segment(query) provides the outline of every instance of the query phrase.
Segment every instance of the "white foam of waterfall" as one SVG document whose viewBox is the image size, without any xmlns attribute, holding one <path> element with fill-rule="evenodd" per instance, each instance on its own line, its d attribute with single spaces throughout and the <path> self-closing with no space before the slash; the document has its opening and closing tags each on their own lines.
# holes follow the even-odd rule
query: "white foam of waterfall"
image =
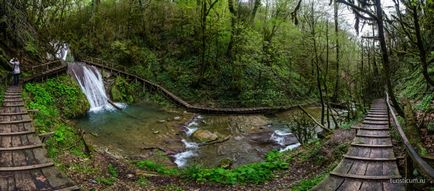
<svg viewBox="0 0 434 191">
<path fill-rule="evenodd" d="M 197 115 L 199 116 L 194 117 L 192 121 L 185 126 L 186 129 L 185 132 L 187 136 L 191 136 L 198 128 L 198 121 L 203 118 L 201 115 Z"/>
<path fill-rule="evenodd" d="M 279 150 L 279 152 L 284 152 L 285 151 L 292 150 L 302 145 L 300 143 L 296 143 L 294 144 L 288 145 L 288 146 Z"/>
<path fill-rule="evenodd" d="M 78 73 L 76 69 L 72 69 L 73 72 L 81 88 L 89 102 L 90 106 L 90 112 L 98 112 L 106 110 L 112 111 L 116 109 L 108 102 L 108 98 L 106 93 L 102 76 L 98 69 L 93 66 L 89 66 L 81 63 L 77 65 L 82 68 L 82 74 Z M 124 109 L 127 105 L 120 103 L 116 103 L 117 106 Z"/>
<path fill-rule="evenodd" d="M 275 130 L 271 136 L 270 139 L 272 140 L 281 146 L 285 146 L 285 137 L 292 134 L 292 133 L 287 132 L 285 131 L 279 130 Z"/>
<path fill-rule="evenodd" d="M 194 156 L 197 156 L 197 150 L 199 146 L 197 143 L 193 142 L 189 142 L 184 139 L 182 139 L 182 141 L 187 149 L 186 151 L 179 153 L 178 153 L 174 155 L 175 161 L 174 161 L 177 166 L 179 167 L 183 167 L 187 163 L 187 159 Z"/>
</svg>

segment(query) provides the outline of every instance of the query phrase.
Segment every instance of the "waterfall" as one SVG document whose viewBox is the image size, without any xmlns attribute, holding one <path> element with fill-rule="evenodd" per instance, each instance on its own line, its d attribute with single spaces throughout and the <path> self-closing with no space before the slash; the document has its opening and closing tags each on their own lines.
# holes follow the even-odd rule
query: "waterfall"
<svg viewBox="0 0 434 191">
<path fill-rule="evenodd" d="M 97 112 L 106 110 L 111 111 L 116 110 L 108 101 L 108 97 L 105 90 L 104 83 L 102 76 L 100 72 L 96 67 L 88 65 L 84 63 L 79 62 L 75 62 L 68 65 L 68 71 L 77 81 L 88 100 L 90 105 L 90 112 Z M 117 106 L 124 108 L 126 104 L 116 103 Z"/>
</svg>

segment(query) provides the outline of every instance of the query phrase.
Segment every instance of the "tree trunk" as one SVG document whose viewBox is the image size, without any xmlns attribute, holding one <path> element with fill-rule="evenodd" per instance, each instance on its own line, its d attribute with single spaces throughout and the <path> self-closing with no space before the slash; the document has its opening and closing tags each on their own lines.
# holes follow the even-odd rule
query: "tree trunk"
<svg viewBox="0 0 434 191">
<path fill-rule="evenodd" d="M 329 110 L 328 108 L 330 107 L 329 103 L 328 88 L 327 84 L 329 65 L 329 24 L 327 20 L 326 25 L 326 67 L 324 76 L 323 80 L 324 84 L 326 101 L 327 111 L 326 109 L 327 124 L 327 128 L 331 129 L 330 128 L 330 115 Z"/>
<path fill-rule="evenodd" d="M 383 11 L 381 7 L 381 0 L 377 0 L 375 4 L 376 4 L 376 9 L 378 21 L 377 20 L 378 28 L 378 35 L 380 40 L 380 44 L 382 53 L 384 72 L 385 81 L 387 88 L 388 94 L 390 95 L 391 99 L 392 102 L 395 109 L 400 116 L 404 117 L 404 114 L 399 104 L 396 99 L 393 89 L 392 82 L 391 84 L 390 65 L 386 44 L 384 33 L 383 16 Z"/>
<path fill-rule="evenodd" d="M 231 14 L 231 32 L 230 41 L 229 41 L 227 50 L 226 54 L 227 58 L 231 61 L 233 56 L 232 53 L 232 51 L 234 43 L 235 37 L 234 37 L 236 33 L 236 20 L 237 14 L 234 5 L 233 0 L 228 0 L 228 7 Z"/>
<path fill-rule="evenodd" d="M 334 18 L 335 26 L 336 44 L 336 72 L 335 85 L 333 99 L 331 99 L 335 102 L 337 102 L 339 97 L 339 77 L 340 79 L 339 70 L 339 64 L 340 59 L 339 54 L 340 50 L 339 43 L 339 33 L 338 10 L 338 4 L 336 0 L 334 0 Z"/>
<path fill-rule="evenodd" d="M 313 40 L 314 52 L 315 58 L 314 62 L 316 67 L 316 71 L 317 87 L 320 95 L 321 109 L 321 124 L 324 125 L 324 119 L 325 107 L 322 89 L 321 82 L 321 77 L 319 65 L 319 57 L 317 48 L 316 35 L 315 26 L 314 9 L 314 5 L 312 2 L 311 12 L 312 10 L 312 21 L 311 25 L 312 29 L 311 33 Z"/>
</svg>

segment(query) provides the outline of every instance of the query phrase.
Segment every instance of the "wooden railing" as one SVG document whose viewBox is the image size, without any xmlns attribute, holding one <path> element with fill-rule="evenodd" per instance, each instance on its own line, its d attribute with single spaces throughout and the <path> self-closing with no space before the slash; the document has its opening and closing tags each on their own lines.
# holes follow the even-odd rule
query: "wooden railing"
<svg viewBox="0 0 434 191">
<path fill-rule="evenodd" d="M 138 82 L 140 82 L 148 89 L 156 91 L 163 95 L 170 100 L 171 100 L 176 104 L 182 107 L 191 112 L 196 113 L 221 114 L 246 114 L 265 113 L 269 113 L 280 112 L 296 108 L 300 106 L 304 106 L 311 105 L 318 102 L 314 101 L 308 101 L 302 104 L 297 104 L 284 106 L 266 107 L 237 108 L 227 107 L 229 108 L 217 108 L 197 106 L 191 104 L 187 102 L 162 86 L 160 85 L 142 78 L 137 75 L 128 73 L 125 67 L 120 67 L 110 63 L 97 59 L 88 58 L 88 60 L 83 60 L 83 62 L 93 66 L 107 70 L 113 73 L 117 73 L 134 79 Z"/>
<path fill-rule="evenodd" d="M 36 74 L 42 72 L 49 71 L 62 65 L 62 61 L 60 60 L 53 60 L 55 61 L 50 61 L 46 63 L 34 66 L 31 66 L 30 71 L 31 69 L 32 74 Z"/>
<path fill-rule="evenodd" d="M 396 128 L 405 147 L 406 153 L 406 172 L 405 174 L 406 178 L 410 178 L 412 176 L 413 172 L 413 164 L 415 164 L 418 170 L 425 176 L 431 179 L 432 180 L 434 180 L 434 170 L 432 166 L 431 166 L 424 160 L 419 156 L 417 152 L 414 148 L 410 143 L 407 137 L 404 132 L 402 127 L 399 123 L 397 116 L 393 108 L 390 103 L 389 95 L 388 95 L 386 91 L 386 100 L 388 108 L 388 111 L 394 122 L 395 122 Z"/>
<path fill-rule="evenodd" d="M 54 60 L 56 61 L 51 61 L 44 64 L 39 65 L 32 67 L 32 71 L 33 75 L 30 77 L 23 80 L 24 83 L 41 80 L 43 80 L 54 75 L 58 75 L 59 74 L 67 71 L 67 65 L 65 62 L 58 60 Z"/>
</svg>

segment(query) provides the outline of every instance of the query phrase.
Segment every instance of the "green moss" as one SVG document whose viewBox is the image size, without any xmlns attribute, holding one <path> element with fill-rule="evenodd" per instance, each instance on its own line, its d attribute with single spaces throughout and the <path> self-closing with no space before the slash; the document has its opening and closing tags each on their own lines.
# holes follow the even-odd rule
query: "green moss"
<svg viewBox="0 0 434 191">
<path fill-rule="evenodd" d="M 36 130 L 41 133 L 51 132 L 55 133 L 45 142 L 49 157 L 56 159 L 57 156 L 62 153 L 67 152 L 80 157 L 87 157 L 83 151 L 84 145 L 80 137 L 76 131 L 65 119 L 78 116 L 83 114 L 88 110 L 89 105 L 84 95 L 82 94 L 80 89 L 69 76 L 64 75 L 56 78 L 50 79 L 42 83 L 29 83 L 25 85 L 23 95 L 29 109 L 35 109 L 39 111 L 34 116 L 34 122 Z"/>
<path fill-rule="evenodd" d="M 135 86 L 137 85 L 128 83 L 123 77 L 119 76 L 117 76 L 114 83 L 111 88 L 111 96 L 113 101 L 120 102 L 133 103 L 135 99 L 134 100 L 134 95 L 138 95 L 137 94 Z"/>
</svg>

